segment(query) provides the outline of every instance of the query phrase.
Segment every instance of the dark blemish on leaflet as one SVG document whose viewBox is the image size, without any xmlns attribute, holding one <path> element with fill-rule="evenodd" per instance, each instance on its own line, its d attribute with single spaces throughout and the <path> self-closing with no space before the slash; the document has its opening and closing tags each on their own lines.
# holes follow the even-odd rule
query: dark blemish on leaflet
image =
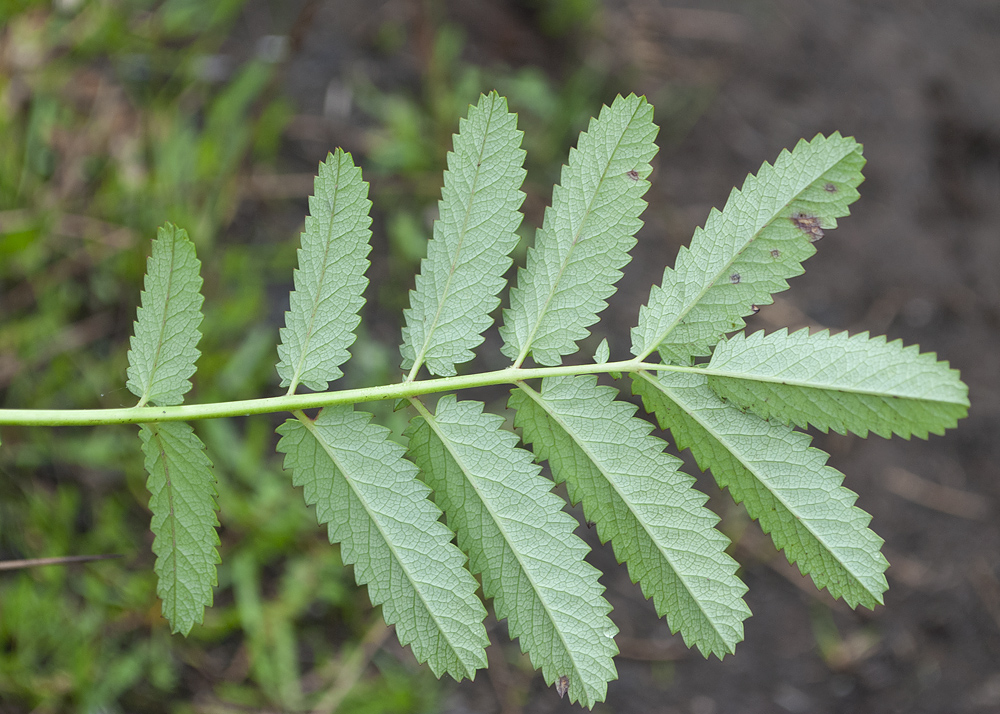
<svg viewBox="0 0 1000 714">
<path fill-rule="evenodd" d="M 638 181 L 639 175 L 636 170 L 629 170 L 626 174 L 627 178 L 633 181 Z"/>
<path fill-rule="evenodd" d="M 824 190 L 830 193 L 835 193 L 838 189 L 836 185 L 829 182 L 824 185 Z"/>
<path fill-rule="evenodd" d="M 811 242 L 815 242 L 823 238 L 825 234 L 820 224 L 818 217 L 802 213 L 797 213 L 790 216 L 790 220 L 804 233 Z"/>
<path fill-rule="evenodd" d="M 730 284 L 739 284 L 741 280 L 741 275 L 738 273 L 734 273 L 729 276 Z"/>
<path fill-rule="evenodd" d="M 557 692 L 562 699 L 568 690 L 569 686 L 569 679 L 567 675 L 563 675 L 558 678 L 555 686 Z"/>
<path fill-rule="evenodd" d="M 771 257 L 775 259 L 778 259 L 781 255 L 781 254 L 780 250 L 776 249 L 772 249 L 770 252 Z"/>
<path fill-rule="evenodd" d="M 760 307 L 756 305 L 751 305 L 750 307 L 752 314 L 756 314 L 760 311 Z"/>
</svg>

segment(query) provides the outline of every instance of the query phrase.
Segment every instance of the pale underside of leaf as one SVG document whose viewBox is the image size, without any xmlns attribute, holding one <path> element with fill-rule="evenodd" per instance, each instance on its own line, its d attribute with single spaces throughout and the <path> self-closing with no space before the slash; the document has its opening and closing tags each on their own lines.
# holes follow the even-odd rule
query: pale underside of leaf
<svg viewBox="0 0 1000 714">
<path fill-rule="evenodd" d="M 810 446 L 810 437 L 783 425 L 770 423 L 722 401 L 708 386 L 704 374 L 664 373 L 656 376 L 643 372 L 633 376 L 633 391 L 641 396 L 647 410 L 655 414 L 662 428 L 669 428 L 679 448 L 690 448 L 701 469 L 710 468 L 719 486 L 727 489 L 772 538 L 777 548 L 784 551 L 790 563 L 798 564 L 801 573 L 810 575 L 818 588 L 827 588 L 834 597 L 841 597 L 852 607 L 861 604 L 870 608 L 882 603 L 882 594 L 887 588 L 884 572 L 888 565 L 880 550 L 883 541 L 867 527 L 871 516 L 854 506 L 857 495 L 842 486 L 843 475 L 826 464 L 827 454 Z"/>
<path fill-rule="evenodd" d="M 594 362 L 597 364 L 603 364 L 608 362 L 610 357 L 610 350 L 607 338 L 604 338 L 599 344 L 594 356 Z"/>
<path fill-rule="evenodd" d="M 596 525 L 601 542 L 611 540 L 618 562 L 627 562 L 632 582 L 639 582 L 646 597 L 652 597 L 658 613 L 666 616 L 672 632 L 680 631 L 689 647 L 697 645 L 704 655 L 732 653 L 743 636 L 743 620 L 751 614 L 742 597 L 747 587 L 736 577 L 737 563 L 724 552 L 730 541 L 714 527 L 719 518 L 704 506 L 707 497 L 693 488 L 695 480 L 679 470 L 681 460 L 664 452 L 664 442 L 651 435 L 652 425 L 634 416 L 636 406 L 616 400 L 617 389 L 598 385 L 595 376 L 578 377 L 550 377 L 543 381 L 541 394 L 524 384 L 512 391 L 510 406 L 517 410 L 515 422 L 540 459 L 548 460 L 556 481 L 566 482 L 572 502 L 582 502 L 586 518 Z"/>
<path fill-rule="evenodd" d="M 648 188 L 649 162 L 657 151 L 654 140 L 658 129 L 652 121 L 653 110 L 645 99 L 631 95 L 626 98 L 618 97 L 610 108 L 604 107 L 571 151 L 568 165 L 563 167 L 560 185 L 554 187 L 552 205 L 545 212 L 542 228 L 537 232 L 534 246 L 528 252 L 526 267 L 518 271 L 518 285 L 511 290 L 511 307 L 504 312 L 502 353 L 519 366 L 529 353 L 539 365 L 558 365 L 562 356 L 577 351 L 576 342 L 585 337 L 614 291 L 642 223 L 638 218 L 646 204 L 642 197 Z"/>
<path fill-rule="evenodd" d="M 286 455 L 284 465 L 292 472 L 294 485 L 303 487 L 306 504 L 315 506 L 318 523 L 327 525 L 331 543 L 340 543 L 343 562 L 354 565 L 357 583 L 367 585 L 372 604 L 381 606 L 386 623 L 395 626 L 400 643 L 410 645 L 418 661 L 426 661 L 437 676 L 447 672 L 455 678 L 474 677 L 475 671 L 486 665 L 485 648 L 489 641 L 482 623 L 486 613 L 475 593 L 479 585 L 464 566 L 465 556 L 450 542 L 454 534 L 438 520 L 441 511 L 428 499 L 429 489 L 417 479 L 418 469 L 403 457 L 403 448 L 388 438 L 388 429 L 371 423 L 371 415 L 345 406 L 325 407 L 314 422 L 303 414 L 280 425 L 278 450 Z"/>
<path fill-rule="evenodd" d="M 315 391 L 326 390 L 329 382 L 343 376 L 340 367 L 350 356 L 348 349 L 355 340 L 354 330 L 360 322 L 358 312 L 364 303 L 363 292 L 369 281 L 363 276 L 369 264 L 367 256 L 370 250 L 370 202 L 368 198 L 368 184 L 362 180 L 360 168 L 354 165 L 351 155 L 339 148 L 319 165 L 313 195 L 309 200 L 310 215 L 306 217 L 294 278 L 295 289 L 290 293 L 290 310 L 285 313 L 286 326 L 280 330 L 279 361 L 277 368 L 282 387 L 289 387 L 292 392 L 300 383 Z"/>
<path fill-rule="evenodd" d="M 127 387 L 139 400 L 139 407 L 150 403 L 160 406 L 181 404 L 185 393 L 191 389 L 190 377 L 196 371 L 195 362 L 200 354 L 197 345 L 201 335 L 198 328 L 202 320 L 200 262 L 196 257 L 195 248 L 185 232 L 170 223 L 159 229 L 148 260 L 144 286 L 128 354 Z"/>
<path fill-rule="evenodd" d="M 800 141 L 792 152 L 783 151 L 773 165 L 764 163 L 757 175 L 749 175 L 740 191 L 734 188 L 722 212 L 712 209 L 703 229 L 696 229 L 689 248 L 680 248 L 674 269 L 666 268 L 661 285 L 652 287 L 649 300 L 640 310 L 638 325 L 632 330 L 633 354 L 643 359 L 658 349 L 666 363 L 687 364 L 696 357 L 709 355 L 712 347 L 728 333 L 744 328 L 743 317 L 752 314 L 758 306 L 772 303 L 772 294 L 788 289 L 787 279 L 803 273 L 801 263 L 815 253 L 813 242 L 837 225 L 836 219 L 849 214 L 848 206 L 858 198 L 857 186 L 861 183 L 864 161 L 859 143 L 835 133 L 828 138 L 818 135 L 810 142 Z"/>
<path fill-rule="evenodd" d="M 866 332 L 849 337 L 845 331 L 831 336 L 826 330 L 812 335 L 806 329 L 790 334 L 784 329 L 767 335 L 760 331 L 749 336 L 737 335 L 717 346 L 708 367 L 710 387 L 720 396 L 767 419 L 844 433 L 850 431 L 867 438 L 869 430 L 887 439 L 893 432 L 907 439 L 913 434 L 926 439 L 929 433 L 942 434 L 968 413 L 968 388 L 946 362 L 939 362 L 933 353 L 920 354 L 918 346 L 903 347 L 902 341 L 887 342 L 885 337 L 870 338 Z"/>
<path fill-rule="evenodd" d="M 205 608 L 213 603 L 213 588 L 217 583 L 216 565 L 221 561 L 216 548 L 220 542 L 215 528 L 219 525 L 216 515 L 215 480 L 204 446 L 188 424 L 180 421 L 140 425 L 140 437 L 148 476 L 147 487 L 150 493 L 151 529 L 155 537 L 152 549 L 157 557 L 154 569 L 158 577 L 157 594 L 161 598 L 163 615 L 171 624 L 173 631 L 187 635 L 194 624 L 202 622 Z"/>
<path fill-rule="evenodd" d="M 529 452 L 517 447 L 517 436 L 501 429 L 502 417 L 483 412 L 481 402 L 458 402 L 452 394 L 440 399 L 433 415 L 424 408 L 408 429 L 411 456 L 420 467 L 458 537 L 459 546 L 469 553 L 471 570 L 482 575 L 484 593 L 493 599 L 497 618 L 507 618 L 510 635 L 519 639 L 522 648 L 550 685 L 568 676 L 570 699 L 589 707 L 604 699 L 608 681 L 618 677 L 612 658 L 618 652 L 614 640 L 617 629 L 607 615 L 610 609 L 598 580 L 599 572 L 583 560 L 590 548 L 572 532 L 577 524 L 563 509 L 565 503 L 551 491 L 552 482 L 542 477 Z"/>
<path fill-rule="evenodd" d="M 477 107 L 470 107 L 468 118 L 461 121 L 459 134 L 454 136 L 454 150 L 448 154 L 438 218 L 414 290 L 410 291 L 410 308 L 404 311 L 402 367 L 414 374 L 425 361 L 430 372 L 444 377 L 456 374 L 455 364 L 469 361 L 474 355 L 472 350 L 483 341 L 482 333 L 491 323 L 490 313 L 500 304 L 497 295 L 505 284 L 504 275 L 511 262 L 509 255 L 519 241 L 516 231 L 522 219 L 519 209 L 525 195 L 519 190 L 526 174 L 522 167 L 526 153 L 520 147 L 522 133 L 516 129 L 517 115 L 508 112 L 506 100 L 493 92 L 481 97 Z"/>
</svg>

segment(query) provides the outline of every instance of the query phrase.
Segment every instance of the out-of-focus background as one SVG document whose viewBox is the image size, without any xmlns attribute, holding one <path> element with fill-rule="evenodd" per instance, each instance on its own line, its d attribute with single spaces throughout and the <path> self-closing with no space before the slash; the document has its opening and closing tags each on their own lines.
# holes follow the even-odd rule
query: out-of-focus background
<svg viewBox="0 0 1000 714">
<path fill-rule="evenodd" d="M 839 130 L 864 142 L 868 161 L 861 199 L 806 265 L 807 273 L 750 321 L 751 329 L 816 326 L 886 334 L 935 352 L 961 370 L 974 406 L 957 430 L 925 442 L 816 435 L 885 542 L 890 587 L 884 607 L 857 613 L 813 589 L 705 475 L 699 477 L 743 567 L 753 616 L 735 656 L 707 661 L 672 635 L 606 548 L 593 544 L 620 634 L 619 676 L 600 711 L 689 713 L 1000 712 L 1000 199 L 1000 4 L 978 0 L 773 0 L 686 2 L 650 0 L 0 0 L 0 401 L 3 407 L 118 407 L 133 403 L 124 385 L 127 347 L 150 238 L 168 220 L 190 230 L 204 265 L 206 319 L 193 401 L 276 395 L 275 348 L 315 166 L 337 145 L 352 151 L 372 185 L 375 245 L 363 325 L 345 381 L 357 385 L 397 380 L 400 313 L 429 235 L 451 133 L 479 92 L 497 88 L 519 114 L 527 160 L 525 241 L 539 222 L 569 147 L 592 114 L 618 93 L 644 93 L 656 108 L 660 145 L 639 246 L 590 350 L 602 336 L 624 357 L 639 305 L 712 206 L 722 207 L 731 188 L 800 138 Z M 0 572 L 0 712 L 569 712 L 491 618 L 490 670 L 471 682 L 438 681 L 394 641 L 283 472 L 273 449 L 275 419 L 255 418 L 200 423 L 218 474 L 223 566 L 215 606 L 188 639 L 170 635 L 155 594 L 143 468 L 133 428 L 3 430 L 0 452 L 0 560 L 119 552 L 121 560 Z M 396 429 L 404 417 L 374 405 Z M 502 393 L 473 395 L 502 405 Z"/>
</svg>

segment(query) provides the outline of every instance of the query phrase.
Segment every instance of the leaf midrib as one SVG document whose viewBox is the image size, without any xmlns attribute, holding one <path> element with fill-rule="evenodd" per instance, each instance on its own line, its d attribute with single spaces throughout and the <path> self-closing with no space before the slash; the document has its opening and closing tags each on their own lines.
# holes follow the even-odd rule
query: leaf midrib
<svg viewBox="0 0 1000 714">
<path fill-rule="evenodd" d="M 171 563 L 170 574 L 172 598 L 172 609 L 175 616 L 177 610 L 178 588 L 181 580 L 178 567 L 178 558 L 177 537 L 178 521 L 174 505 L 174 491 L 162 431 L 153 424 L 146 424 L 157 444 L 164 475 L 164 488 L 167 492 L 167 498 L 169 506 L 169 523 Z"/>
<path fill-rule="evenodd" d="M 860 397 L 871 397 L 883 399 L 901 399 L 911 402 L 934 404 L 953 404 L 959 406 L 968 406 L 968 400 L 958 401 L 950 399 L 932 399 L 925 396 L 914 396 L 906 393 L 854 387 L 829 383 L 762 375 L 752 372 L 713 369 L 707 366 L 702 372 L 709 378 L 726 379 L 736 381 L 765 383 L 785 386 L 796 389 L 839 393 L 856 395 Z"/>
</svg>

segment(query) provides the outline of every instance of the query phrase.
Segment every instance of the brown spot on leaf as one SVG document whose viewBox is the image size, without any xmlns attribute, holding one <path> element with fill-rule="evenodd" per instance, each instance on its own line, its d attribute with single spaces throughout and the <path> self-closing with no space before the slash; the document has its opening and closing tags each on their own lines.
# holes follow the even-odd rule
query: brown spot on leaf
<svg viewBox="0 0 1000 714">
<path fill-rule="evenodd" d="M 731 284 L 736 284 L 740 283 L 741 279 L 741 275 L 735 272 L 730 275 L 729 279 Z"/>
<path fill-rule="evenodd" d="M 630 170 L 625 174 L 630 180 L 634 181 L 638 181 L 639 175 L 636 170 Z"/>
<path fill-rule="evenodd" d="M 558 679 L 555 685 L 557 693 L 559 694 L 560 698 L 563 698 L 568 690 L 569 686 L 569 677 L 566 675 L 561 675 Z"/>
<path fill-rule="evenodd" d="M 756 314 L 760 311 L 760 307 L 756 305 L 751 305 L 751 313 Z"/>
<path fill-rule="evenodd" d="M 778 259 L 781 255 L 781 251 L 777 249 L 772 249 L 770 252 L 771 257 L 775 259 Z"/>
<path fill-rule="evenodd" d="M 811 242 L 815 242 L 823 238 L 825 234 L 820 224 L 818 217 L 802 213 L 796 213 L 789 218 L 807 237 Z"/>
<path fill-rule="evenodd" d="M 836 185 L 830 182 L 827 182 L 824 187 L 825 191 L 832 193 L 836 193 L 838 189 Z"/>
</svg>

